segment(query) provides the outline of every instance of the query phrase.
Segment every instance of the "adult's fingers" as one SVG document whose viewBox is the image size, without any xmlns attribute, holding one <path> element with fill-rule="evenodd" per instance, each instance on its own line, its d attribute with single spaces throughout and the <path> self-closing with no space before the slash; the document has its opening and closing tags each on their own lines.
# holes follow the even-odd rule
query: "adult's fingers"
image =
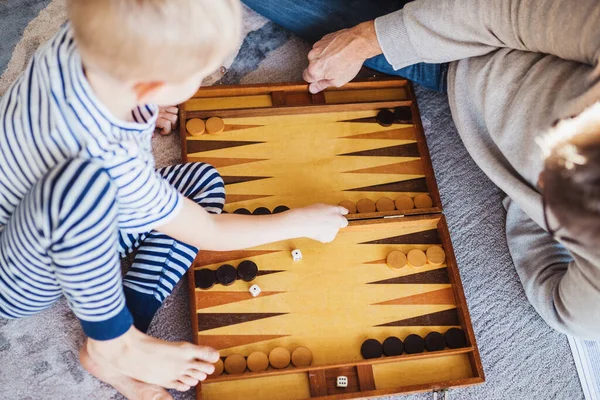
<svg viewBox="0 0 600 400">
<path fill-rule="evenodd" d="M 312 47 L 314 48 L 308 53 L 307 57 L 309 61 L 313 61 L 318 59 L 318 58 L 321 54 L 322 53 L 320 49 L 316 47 Z M 317 45 L 316 43 L 315 46 Z"/>
<path fill-rule="evenodd" d="M 307 68 L 303 72 L 303 79 L 307 82 L 311 83 L 320 80 L 324 78 L 324 72 L 322 67 L 319 62 L 311 62 Z"/>
<path fill-rule="evenodd" d="M 314 82 L 313 82 L 309 85 L 309 89 L 310 93 L 315 94 L 320 92 L 324 90 L 329 87 L 335 86 L 333 82 L 334 81 L 323 79 L 325 80 L 321 80 Z"/>
</svg>

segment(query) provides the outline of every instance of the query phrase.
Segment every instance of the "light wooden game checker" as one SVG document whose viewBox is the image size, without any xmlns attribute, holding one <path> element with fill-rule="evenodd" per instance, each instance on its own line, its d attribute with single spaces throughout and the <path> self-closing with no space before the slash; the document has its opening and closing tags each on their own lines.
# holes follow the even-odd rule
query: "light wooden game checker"
<svg viewBox="0 0 600 400">
<path fill-rule="evenodd" d="M 211 376 L 197 388 L 197 399 L 261 399 L 358 398 L 443 389 L 483 383 L 484 374 L 423 131 L 412 87 L 403 79 L 356 82 L 312 96 L 304 84 L 259 85 L 204 88 L 180 107 L 180 128 L 184 161 L 204 161 L 218 168 L 226 184 L 226 212 L 263 207 L 270 209 L 283 205 L 293 209 L 315 203 L 338 204 L 343 201 L 376 200 L 428 195 L 432 202 L 425 207 L 349 214 L 350 226 L 340 231 L 335 241 L 327 245 L 306 239 L 284 241 L 241 251 L 222 252 L 200 251 L 189 274 L 191 312 L 195 343 L 218 348 L 224 361 L 228 355 L 244 369 L 244 358 L 255 352 L 269 353 L 280 346 L 290 351 L 302 346 L 309 349 L 313 357 L 310 366 L 282 368 Z M 393 335 L 404 341 L 411 334 L 445 333 L 451 328 L 461 328 L 467 337 L 464 347 L 364 359 L 360 347 L 367 338 L 382 341 Z M 258 265 L 258 277 L 250 283 L 239 279 L 229 286 L 217 284 L 208 290 L 197 289 L 197 272 L 205 268 L 215 270 L 226 263 L 236 267 L 246 259 Z M 437 244 L 446 254 L 443 264 L 428 262 L 422 266 L 387 267 L 386 259 L 392 251 L 428 250 Z M 404 119 L 382 127 L 376 116 L 383 109 L 399 109 Z M 295 262 L 290 254 L 295 248 L 302 251 L 302 260 Z M 254 283 L 263 291 L 255 298 L 248 291 Z M 347 387 L 337 387 L 337 377 L 347 377 Z M 438 258 L 439 247 L 428 253 Z"/>
</svg>

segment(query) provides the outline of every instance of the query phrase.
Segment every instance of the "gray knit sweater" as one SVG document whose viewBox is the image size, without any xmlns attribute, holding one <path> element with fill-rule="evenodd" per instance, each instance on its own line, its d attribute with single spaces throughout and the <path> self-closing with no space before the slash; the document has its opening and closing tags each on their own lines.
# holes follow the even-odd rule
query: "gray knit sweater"
<svg viewBox="0 0 600 400">
<path fill-rule="evenodd" d="M 600 259 L 598 249 L 587 249 L 569 245 L 567 251 L 544 231 L 542 200 L 536 184 L 543 165 L 542 153 L 534 138 L 547 131 L 556 120 L 577 115 L 600 99 L 600 0 L 416 0 L 400 11 L 378 18 L 375 22 L 377 36 L 386 58 L 397 69 L 419 62 L 436 63 L 449 62 L 448 93 L 453 117 L 465 146 L 478 165 L 507 195 L 507 239 L 512 256 L 528 297 L 541 316 L 556 329 L 585 338 L 600 339 Z"/>
</svg>

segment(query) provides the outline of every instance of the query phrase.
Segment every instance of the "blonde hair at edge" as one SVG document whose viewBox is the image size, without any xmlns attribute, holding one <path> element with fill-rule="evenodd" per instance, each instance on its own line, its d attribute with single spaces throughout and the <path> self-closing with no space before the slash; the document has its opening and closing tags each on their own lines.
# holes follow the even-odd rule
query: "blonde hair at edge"
<svg viewBox="0 0 600 400">
<path fill-rule="evenodd" d="M 241 6 L 238 0 L 68 0 L 68 12 L 76 40 L 86 64 L 121 81 L 156 81 L 181 82 L 193 75 L 201 73 L 207 74 L 217 69 L 222 61 L 235 50 L 239 44 L 241 32 Z"/>
</svg>

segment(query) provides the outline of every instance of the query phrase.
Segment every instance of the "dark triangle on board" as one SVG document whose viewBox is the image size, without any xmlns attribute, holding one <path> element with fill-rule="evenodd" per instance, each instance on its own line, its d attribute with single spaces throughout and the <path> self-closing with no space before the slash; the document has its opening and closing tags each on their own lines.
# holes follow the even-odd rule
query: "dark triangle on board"
<svg viewBox="0 0 600 400">
<path fill-rule="evenodd" d="M 378 123 L 376 115 L 372 117 L 368 117 L 355 119 L 340 121 L 338 122 L 344 122 L 363 123 Z"/>
<path fill-rule="evenodd" d="M 450 283 L 449 277 L 448 273 L 447 268 L 441 268 L 439 269 L 431 270 L 419 273 L 403 276 L 368 283 L 371 284 L 446 284 Z"/>
<path fill-rule="evenodd" d="M 421 192 L 428 193 L 428 189 L 427 184 L 425 178 L 418 178 L 414 179 L 402 181 L 357 188 L 348 189 L 345 191 L 377 192 Z"/>
<path fill-rule="evenodd" d="M 239 183 L 247 182 L 264 179 L 271 178 L 269 177 L 265 177 L 245 176 L 222 176 L 223 180 L 226 185 L 229 185 Z"/>
<path fill-rule="evenodd" d="M 277 273 L 286 271 L 284 270 L 259 270 L 257 274 L 257 276 L 262 276 Z"/>
<path fill-rule="evenodd" d="M 204 331 L 223 327 L 272 317 L 288 314 L 286 313 L 198 313 L 198 331 Z"/>
<path fill-rule="evenodd" d="M 420 154 L 417 143 L 409 143 L 407 144 L 399 145 L 380 148 L 349 153 L 341 154 L 341 156 L 370 156 L 381 157 L 385 156 L 390 157 L 420 157 Z"/>
<path fill-rule="evenodd" d="M 386 238 L 379 239 L 372 241 L 360 243 L 361 244 L 429 244 L 440 244 L 441 242 L 437 229 L 428 230 L 402 235 Z"/>
<path fill-rule="evenodd" d="M 423 315 L 400 320 L 384 324 L 378 325 L 378 327 L 389 326 L 459 326 L 460 322 L 456 308 Z"/>
<path fill-rule="evenodd" d="M 228 141 L 206 140 L 187 140 L 187 154 L 193 153 L 217 150 L 248 145 L 259 144 L 265 142 L 235 141 Z"/>
</svg>

